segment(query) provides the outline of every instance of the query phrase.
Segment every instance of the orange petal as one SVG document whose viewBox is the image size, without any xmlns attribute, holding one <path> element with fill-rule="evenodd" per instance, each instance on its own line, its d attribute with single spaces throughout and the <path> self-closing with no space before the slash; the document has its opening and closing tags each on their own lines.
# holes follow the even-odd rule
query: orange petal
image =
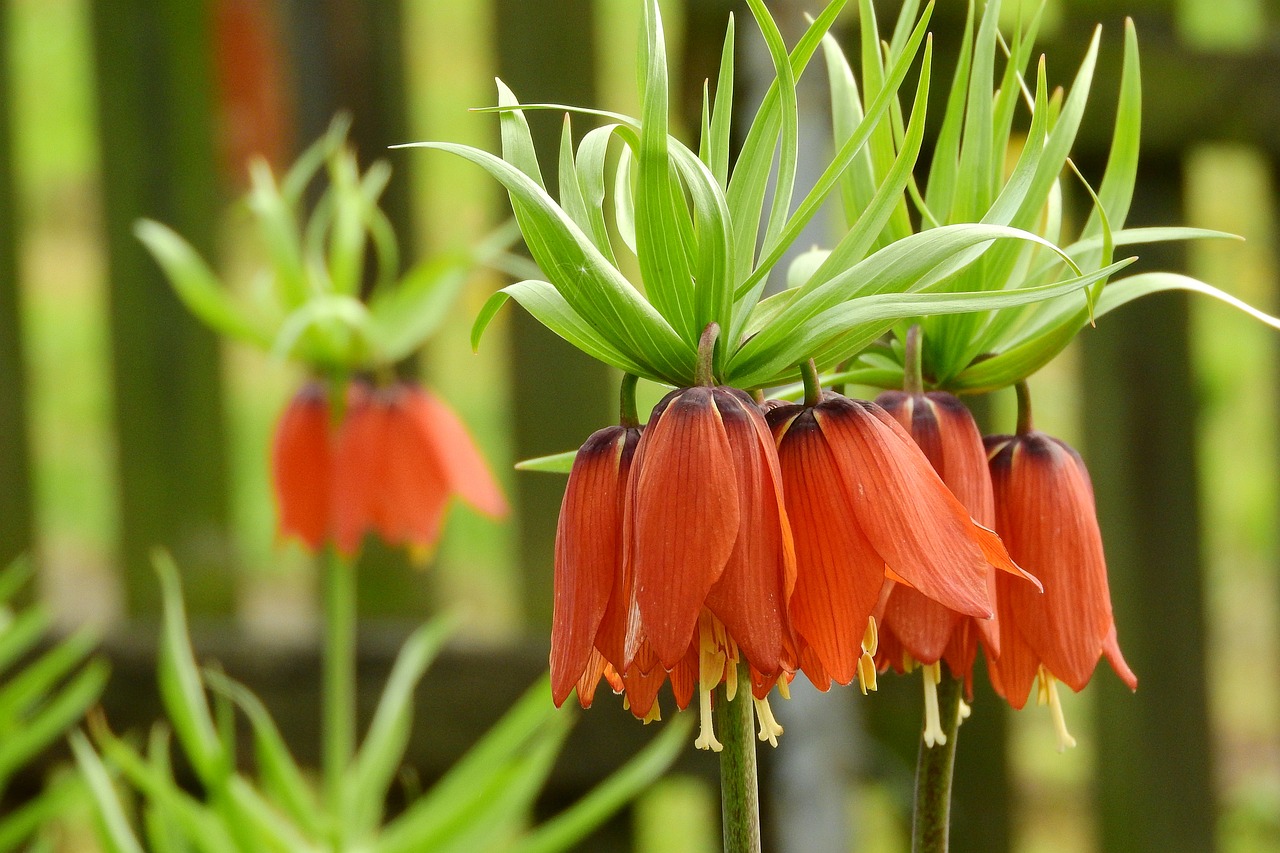
<svg viewBox="0 0 1280 853">
<path fill-rule="evenodd" d="M 312 552 L 321 548 L 329 533 L 331 496 L 330 489 L 332 458 L 329 409 L 324 387 L 316 383 L 309 383 L 294 396 L 281 416 L 276 428 L 271 453 L 272 482 L 279 515 L 280 536 L 297 536 Z"/>
<path fill-rule="evenodd" d="M 390 544 L 406 543 L 423 548 L 433 547 L 439 539 L 444 515 L 450 494 L 450 484 L 433 435 L 414 411 L 417 391 L 410 386 L 399 385 L 375 395 L 375 404 L 386 410 L 386 421 L 383 444 L 380 450 L 378 480 L 375 485 L 374 522 L 377 532 Z"/>
<path fill-rule="evenodd" d="M 1132 690 L 1136 690 L 1138 681 L 1137 677 L 1132 671 L 1124 659 L 1119 647 L 1115 627 L 1113 623 L 1103 644 L 1103 653 L 1115 672 L 1126 685 Z"/>
<path fill-rule="evenodd" d="M 723 573 L 706 595 L 706 607 L 719 618 L 752 666 L 771 682 L 782 672 L 782 660 L 792 645 L 786 607 L 795 579 L 795 551 L 783 499 L 782 481 L 775 444 L 759 409 L 744 393 L 727 389 L 716 389 L 713 395 L 733 454 L 740 516 L 737 539 Z"/>
<path fill-rule="evenodd" d="M 465 427 L 454 412 L 434 395 L 410 386 L 412 390 L 406 396 L 406 401 L 433 440 L 449 486 L 467 503 L 482 513 L 496 518 L 505 516 L 509 510 L 508 504 L 490 470 Z"/>
<path fill-rule="evenodd" d="M 631 561 L 636 585 L 636 603 L 645 634 L 665 668 L 673 667 L 687 650 L 708 591 L 722 573 L 737 540 L 741 506 L 734 474 L 734 457 L 709 388 L 698 387 L 674 391 L 659 404 L 639 443 L 631 474 L 624 526 L 624 560 Z"/>
<path fill-rule="evenodd" d="M 925 457 L 896 420 L 873 404 L 829 395 L 813 412 L 828 442 L 852 502 L 855 518 L 869 541 L 890 567 L 924 594 L 961 613 L 989 618 L 993 611 L 984 580 L 988 565 L 976 540 L 968 512 L 942 483 Z"/>
<path fill-rule="evenodd" d="M 890 635 L 897 638 L 903 648 L 916 660 L 925 664 L 935 663 L 941 659 L 955 632 L 966 617 L 928 598 L 916 590 L 896 584 L 889 595 L 884 614 L 880 622 L 881 638 Z"/>
<path fill-rule="evenodd" d="M 778 453 L 788 514 L 795 541 L 796 581 L 789 607 L 794 627 L 822 668 L 817 683 L 827 676 L 844 685 L 856 678 L 863 630 L 878 600 L 884 577 L 884 563 L 854 520 L 852 501 L 837 470 L 835 459 L 810 411 L 793 418 L 784 409 L 769 418 L 789 421 L 781 436 Z M 812 665 L 806 667 L 803 654 L 799 662 L 813 681 Z"/>
<path fill-rule="evenodd" d="M 597 431 L 580 447 L 570 474 L 561 507 L 555 543 L 554 596 L 550 662 L 553 699 L 557 706 L 562 703 L 596 652 L 594 644 L 617 577 L 621 574 L 621 550 L 622 507 L 631 459 L 640 431 L 616 426 Z"/>
</svg>

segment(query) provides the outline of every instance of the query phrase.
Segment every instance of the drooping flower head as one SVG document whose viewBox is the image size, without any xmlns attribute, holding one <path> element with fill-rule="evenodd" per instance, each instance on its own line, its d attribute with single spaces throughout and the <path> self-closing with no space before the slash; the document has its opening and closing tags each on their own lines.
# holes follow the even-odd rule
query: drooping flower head
<svg viewBox="0 0 1280 853">
<path fill-rule="evenodd" d="M 885 391 L 875 401 L 904 426 L 949 489 L 979 525 L 994 530 L 994 501 L 982 438 L 970 412 L 958 398 L 945 392 L 914 393 Z M 906 659 L 930 666 L 943 659 L 954 676 L 963 677 L 971 694 L 972 669 L 980 636 L 991 656 L 998 656 L 999 636 L 995 619 L 973 619 L 948 608 L 907 586 L 896 584 L 887 589 L 880 629 L 880 649 L 877 656 L 882 668 L 892 667 L 900 672 L 909 665 Z M 986 572 L 988 593 L 995 599 L 995 570 L 993 566 Z"/>
<path fill-rule="evenodd" d="M 846 684 L 865 670 L 867 624 L 877 606 L 886 580 L 899 582 L 961 614 L 986 619 L 995 612 L 986 581 L 991 565 L 1013 570 L 996 535 L 974 523 L 965 507 L 950 493 L 904 428 L 878 405 L 825 392 L 814 405 L 779 406 L 769 411 L 769 421 L 777 438 L 787 506 L 796 539 L 797 581 L 790 609 L 797 633 L 811 654 L 800 655 L 806 672 L 821 688 L 829 678 Z"/>
<path fill-rule="evenodd" d="M 340 422 L 334 424 L 324 389 L 318 384 L 307 385 L 290 403 L 278 424 L 272 454 L 273 485 L 280 514 L 281 536 L 297 536 L 310 550 L 318 550 L 330 537 L 344 555 L 355 554 L 365 533 L 374 532 L 390 545 L 406 544 L 424 557 L 437 542 L 447 504 L 456 495 L 482 513 L 498 518 L 507 512 L 506 501 L 466 430 L 452 410 L 430 393 L 405 381 L 377 390 L 362 381 L 349 384 Z"/>
<path fill-rule="evenodd" d="M 562 501 L 555 544 L 554 589 L 550 666 L 553 701 L 559 707 L 576 685 L 580 704 L 588 708 L 596 683 L 609 667 L 615 673 L 623 670 L 625 636 L 629 594 L 623 574 L 622 551 L 623 513 L 629 472 L 640 435 L 639 427 L 610 426 L 593 433 L 577 452 Z M 601 628 L 607 611 L 612 611 L 608 628 Z M 609 651 L 607 655 L 600 651 L 601 644 Z"/>
<path fill-rule="evenodd" d="M 710 724 L 711 691 L 722 682 L 736 693 L 739 661 L 748 664 L 765 739 L 775 740 L 780 731 L 763 701 L 771 688 L 795 669 L 795 652 L 786 607 L 794 581 L 794 556 L 773 440 L 758 406 L 741 390 L 707 385 L 674 390 L 655 407 L 646 428 L 619 426 L 599 430 L 586 441 L 575 457 L 558 524 L 551 661 L 553 700 L 559 705 L 576 686 L 580 703 L 589 704 L 600 677 L 606 678 L 638 718 L 655 719 L 657 690 L 669 679 L 679 708 L 685 708 L 697 686 L 704 729 L 696 745 L 714 749 L 719 747 Z"/>
<path fill-rule="evenodd" d="M 903 584 L 887 584 L 883 595 L 877 661 L 879 668 L 904 672 L 919 667 L 923 669 L 926 723 L 924 739 L 929 746 L 946 742 L 938 711 L 936 688 L 943 674 L 939 662 L 944 661 L 952 676 L 964 679 L 967 695 L 972 695 L 972 669 L 980 636 L 991 658 L 999 654 L 999 633 L 995 619 L 979 619 L 959 613 Z M 875 400 L 904 427 L 946 485 L 978 524 L 990 530 L 994 525 L 994 500 L 981 436 L 970 412 L 955 396 L 944 392 L 915 393 L 886 391 Z M 985 572 L 987 591 L 994 602 L 996 567 L 988 565 Z"/>
<path fill-rule="evenodd" d="M 1123 683 L 1136 690 L 1137 679 L 1124 660 L 1119 648 L 1110 599 L 1105 560 L 1090 478 L 1081 457 L 1064 442 L 1030 428 L 1029 416 L 1017 435 L 990 436 L 986 441 L 995 500 L 996 527 L 1014 559 L 1043 580 L 1043 596 L 1001 577 L 996 579 L 1000 629 L 1000 655 L 990 668 L 993 687 L 1015 708 L 1023 708 L 1033 685 L 1038 682 L 1038 699 L 1052 707 L 1062 747 L 1074 744 L 1064 725 L 1055 685 L 1059 680 L 1076 692 L 1086 687 L 1100 657 L 1105 656 Z"/>
<path fill-rule="evenodd" d="M 709 724 L 710 691 L 723 680 L 735 679 L 738 656 L 751 668 L 753 696 L 762 700 L 779 678 L 795 669 L 796 653 L 787 609 L 795 581 L 795 552 L 783 497 L 783 484 L 774 442 L 762 413 L 747 393 L 728 387 L 695 386 L 670 392 L 656 407 L 638 445 L 630 475 L 624 522 L 624 561 L 633 578 L 637 625 L 629 632 L 626 653 L 629 664 L 645 640 L 664 669 L 673 670 L 694 645 L 698 649 L 700 707 L 705 721 L 700 745 L 717 746 Z"/>
</svg>

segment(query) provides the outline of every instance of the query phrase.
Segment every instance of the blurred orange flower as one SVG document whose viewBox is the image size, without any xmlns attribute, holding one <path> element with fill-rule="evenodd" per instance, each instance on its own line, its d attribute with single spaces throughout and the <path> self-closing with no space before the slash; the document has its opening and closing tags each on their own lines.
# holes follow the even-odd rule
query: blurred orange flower
<svg viewBox="0 0 1280 853">
<path fill-rule="evenodd" d="M 446 405 L 420 387 L 403 381 L 378 390 L 361 381 L 349 385 L 341 422 L 333 425 L 323 388 L 316 383 L 303 388 L 286 409 L 275 434 L 272 468 L 282 536 L 295 535 L 314 551 L 330 538 L 344 555 L 355 554 L 365 533 L 374 532 L 391 545 L 405 544 L 425 554 L 439 539 L 442 520 L 450 498 L 456 495 L 481 512 L 497 518 L 507 513 L 505 498 L 462 423 Z"/>
</svg>

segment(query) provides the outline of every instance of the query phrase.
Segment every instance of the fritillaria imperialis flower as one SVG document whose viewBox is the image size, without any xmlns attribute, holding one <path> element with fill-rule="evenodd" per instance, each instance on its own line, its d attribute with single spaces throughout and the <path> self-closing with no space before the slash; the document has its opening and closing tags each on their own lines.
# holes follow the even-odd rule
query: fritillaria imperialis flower
<svg viewBox="0 0 1280 853">
<path fill-rule="evenodd" d="M 324 390 L 318 383 L 306 386 L 287 407 L 275 434 L 272 465 L 282 536 L 295 535 L 314 551 L 331 538 L 342 554 L 354 554 L 366 532 L 374 532 L 391 545 L 405 544 L 422 553 L 429 552 L 439 538 L 442 520 L 450 498 L 456 495 L 478 510 L 495 518 L 508 512 L 505 499 L 463 425 L 448 407 L 423 389 L 403 381 L 378 390 L 360 381 L 348 387 L 342 420 L 334 425 Z"/>
<path fill-rule="evenodd" d="M 801 665 L 819 687 L 865 677 L 870 654 L 875 652 L 874 631 L 866 630 L 887 579 L 906 585 L 962 615 L 988 619 L 994 608 L 986 580 L 992 566 L 1016 572 L 996 535 L 971 521 L 970 514 L 941 481 L 922 451 L 895 419 L 876 404 L 826 392 L 815 405 L 785 405 L 772 408 L 768 417 L 777 440 L 787 508 L 795 538 L 797 579 L 790 606 L 794 627 L 802 642 Z"/>
<path fill-rule="evenodd" d="M 562 506 L 556 546 L 556 596 L 551 655 L 553 698 L 559 704 L 576 684 L 581 702 L 587 702 L 602 674 L 625 691 L 633 714 L 648 718 L 654 714 L 657 689 L 669 676 L 679 707 L 689 704 L 696 683 L 703 726 L 696 746 L 719 749 L 710 721 L 711 691 L 724 681 L 731 697 L 736 690 L 738 661 L 748 663 L 764 739 L 775 740 L 780 730 L 763 700 L 770 689 L 795 670 L 795 650 L 786 608 L 795 578 L 794 551 L 785 509 L 775 445 L 760 410 L 746 393 L 726 387 L 697 386 L 673 391 L 656 406 L 644 431 L 615 426 L 596 432 L 578 452 Z"/>
<path fill-rule="evenodd" d="M 1062 749 L 1074 743 L 1064 723 L 1056 689 L 1059 680 L 1077 692 L 1088 683 L 1100 657 L 1104 655 L 1124 683 L 1136 690 L 1137 680 L 1119 650 L 1109 593 L 1104 555 L 1090 479 L 1081 457 L 1064 442 L 1029 428 L 1014 436 L 993 436 L 986 439 L 995 499 L 996 527 L 1014 559 L 1044 581 L 1044 595 L 1003 577 L 996 578 L 1000 629 L 1000 654 L 990 668 L 994 688 L 1016 709 L 1024 706 L 1033 684 L 1038 682 L 1038 700 L 1051 706 Z"/>
<path fill-rule="evenodd" d="M 999 654 L 999 635 L 996 619 L 977 619 L 955 611 L 905 585 L 894 583 L 885 588 L 877 660 L 880 670 L 891 667 L 900 673 L 920 666 L 924 671 L 926 722 L 924 740 L 930 745 L 945 743 L 938 712 L 936 689 L 942 675 L 939 661 L 945 661 L 952 676 L 964 679 L 967 693 L 971 696 L 972 671 L 980 636 L 990 658 Z M 979 526 L 994 528 L 994 499 L 981 435 L 969 410 L 953 395 L 943 392 L 916 393 L 886 392 L 875 400 L 906 429 L 945 484 Z M 986 588 L 995 601 L 996 568 L 986 567 Z"/>
</svg>

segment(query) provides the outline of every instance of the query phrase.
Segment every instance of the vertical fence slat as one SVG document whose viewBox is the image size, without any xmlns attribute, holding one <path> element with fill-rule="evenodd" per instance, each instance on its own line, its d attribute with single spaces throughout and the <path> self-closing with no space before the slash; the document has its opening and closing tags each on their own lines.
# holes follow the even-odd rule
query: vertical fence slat
<svg viewBox="0 0 1280 853">
<path fill-rule="evenodd" d="M 1185 296 L 1162 296 L 1144 300 L 1104 321 L 1083 336 L 1088 408 L 1085 417 L 1086 454 L 1093 476 L 1108 560 L 1120 644 L 1140 683 L 1133 696 L 1111 673 L 1099 671 L 1090 691 L 1096 691 L 1100 848 L 1115 853 L 1204 853 L 1215 849 L 1216 810 L 1207 702 L 1203 573 L 1201 564 L 1195 447 L 1196 409 L 1192 390 Z M 1180 221 L 1180 163 L 1147 161 L 1140 177 L 1132 224 Z M 1159 268 L 1181 268 L 1182 253 L 1175 244 L 1145 247 L 1144 258 Z"/>
<path fill-rule="evenodd" d="M 596 429 L 616 421 L 616 408 L 608 400 L 609 377 L 605 367 L 562 342 L 521 310 L 513 312 L 511 357 L 512 361 L 516 457 L 525 458 L 572 449 Z M 523 103 L 544 101 L 590 105 L 595 103 L 592 3 L 582 0 L 547 4 L 516 0 L 498 0 L 494 7 L 499 74 Z M 550 624 L 552 598 L 551 583 L 554 536 L 564 480 L 544 475 L 524 475 L 517 479 L 520 561 L 529 623 L 540 628 Z M 555 187 L 560 115 L 532 112 L 529 118 L 546 185 Z"/>
<path fill-rule="evenodd" d="M 577 447 L 593 430 L 616 421 L 616 408 L 608 403 L 609 376 L 606 368 L 567 345 L 519 309 L 512 316 L 511 359 L 514 438 L 516 458 L 527 458 Z M 498 73 L 523 103 L 544 101 L 590 105 L 596 104 L 593 3 L 587 0 L 540 3 L 527 0 L 495 0 L 494 19 Z M 522 594 L 528 627 L 539 632 L 550 624 L 552 604 L 552 562 L 555 532 L 564 479 L 545 475 L 522 475 L 516 480 Z M 556 187 L 560 115 L 533 113 L 528 116 L 547 187 Z M 625 811 L 583 843 L 583 848 L 605 853 L 630 850 L 629 812 Z M 586 123 L 579 119 L 574 124 L 580 128 Z"/>
<path fill-rule="evenodd" d="M 130 614 L 156 612 L 159 600 L 148 553 L 159 544 L 171 549 L 187 576 L 186 587 L 193 612 L 228 612 L 232 603 L 226 532 L 229 504 L 218 349 L 215 338 L 183 309 L 131 230 L 138 217 L 154 217 L 174 227 L 207 255 L 211 253 L 219 201 L 212 131 L 209 19 L 206 4 L 195 0 L 120 0 L 92 4 L 99 131 L 108 265 L 122 549 L 126 602 Z"/>
<path fill-rule="evenodd" d="M 347 113 L 352 119 L 350 138 L 365 169 L 376 160 L 390 160 L 388 145 L 409 141 L 403 48 L 403 11 L 399 2 L 366 3 L 359 0 L 283 0 L 289 22 L 290 44 L 298 114 L 298 146 L 306 146 L 323 134 L 337 113 Z M 430 607 L 429 589 L 422 572 L 411 564 L 403 548 L 391 548 L 370 536 L 359 558 L 358 577 L 359 610 L 365 616 L 422 618 Z M 394 175 L 379 201 L 398 234 L 404 263 L 414 260 L 411 182 L 403 158 L 396 158 Z"/>
<path fill-rule="evenodd" d="M 34 543 L 31 477 L 31 446 L 27 419 L 26 380 L 21 317 L 19 235 L 13 155 L 11 106 L 14 102 L 9 71 L 9 6 L 0 10 L 0 100 L 5 106 L 0 112 L 0 565 L 29 550 Z"/>
</svg>

